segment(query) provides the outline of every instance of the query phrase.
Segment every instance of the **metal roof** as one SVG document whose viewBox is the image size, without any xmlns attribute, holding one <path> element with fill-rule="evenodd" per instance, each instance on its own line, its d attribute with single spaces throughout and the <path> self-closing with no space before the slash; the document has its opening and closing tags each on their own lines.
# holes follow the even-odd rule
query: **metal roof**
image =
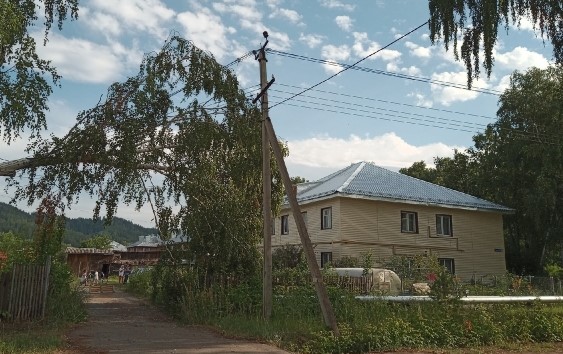
<svg viewBox="0 0 563 354">
<path fill-rule="evenodd" d="M 389 201 L 394 202 L 402 202 L 470 209 L 494 211 L 504 213 L 512 213 L 513 209 L 457 191 L 396 172 L 391 171 L 369 162 L 358 162 L 338 171 L 315 182 L 310 182 L 298 189 L 297 198 L 299 202 L 313 201 L 325 197 L 336 195 Z"/>
<path fill-rule="evenodd" d="M 113 251 L 111 250 L 105 250 L 93 248 L 82 248 L 72 247 L 68 247 L 65 249 L 65 253 L 70 254 L 96 254 L 109 255 L 113 255 Z"/>
</svg>

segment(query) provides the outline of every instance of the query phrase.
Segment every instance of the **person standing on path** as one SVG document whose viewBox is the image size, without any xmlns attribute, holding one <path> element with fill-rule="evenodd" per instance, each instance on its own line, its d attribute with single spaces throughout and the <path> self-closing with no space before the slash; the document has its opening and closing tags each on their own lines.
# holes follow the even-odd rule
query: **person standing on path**
<svg viewBox="0 0 563 354">
<path fill-rule="evenodd" d="M 118 280 L 119 284 L 122 284 L 124 281 L 124 277 L 125 269 L 124 265 L 121 265 L 118 272 Z"/>
</svg>

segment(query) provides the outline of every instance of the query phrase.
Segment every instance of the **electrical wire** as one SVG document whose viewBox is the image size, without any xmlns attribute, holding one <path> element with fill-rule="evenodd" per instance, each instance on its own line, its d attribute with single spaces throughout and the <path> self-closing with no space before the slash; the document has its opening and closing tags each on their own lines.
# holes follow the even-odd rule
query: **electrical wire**
<svg viewBox="0 0 563 354">
<path fill-rule="evenodd" d="M 500 96 L 503 92 L 496 90 L 478 87 L 474 87 L 470 89 L 465 84 L 458 84 L 450 82 L 423 77 L 419 77 L 400 73 L 396 73 L 383 70 L 349 65 L 349 64 L 340 63 L 323 59 L 313 58 L 291 53 L 268 49 L 269 53 L 294 59 L 327 65 L 342 67 L 359 71 L 404 79 L 432 84 L 442 86 L 455 88 L 480 93 Z"/>
<path fill-rule="evenodd" d="M 416 31 L 426 25 L 429 22 L 427 21 L 410 31 L 394 40 L 383 47 L 377 50 L 357 61 L 351 65 L 348 65 L 338 72 L 334 74 L 314 85 L 296 94 L 295 95 L 273 105 L 269 109 L 275 108 L 275 107 L 288 101 L 328 81 L 351 68 L 355 67 L 358 64 L 392 45 L 397 42 L 403 39 L 412 33 Z"/>
<path fill-rule="evenodd" d="M 443 109 L 422 106 L 400 102 L 391 101 L 362 96 L 340 93 L 317 89 L 312 90 L 312 91 L 350 98 L 371 101 L 379 102 L 388 104 L 399 105 L 414 108 L 420 109 L 429 110 L 451 114 L 462 115 L 470 116 L 478 118 L 482 118 L 490 120 L 496 120 L 496 117 L 482 115 L 471 113 L 455 111 Z M 276 83 L 276 85 L 291 88 L 302 89 L 298 86 L 280 83 Z"/>
</svg>

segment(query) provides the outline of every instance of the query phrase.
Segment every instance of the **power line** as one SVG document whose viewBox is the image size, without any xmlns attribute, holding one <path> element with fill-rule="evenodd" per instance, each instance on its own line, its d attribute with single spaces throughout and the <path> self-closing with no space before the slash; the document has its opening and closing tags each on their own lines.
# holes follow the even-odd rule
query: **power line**
<svg viewBox="0 0 563 354">
<path fill-rule="evenodd" d="M 368 108 L 379 111 L 384 111 L 394 113 L 404 114 L 421 117 L 430 118 L 447 122 L 447 123 L 452 122 L 464 124 L 473 125 L 477 128 L 483 129 L 486 128 L 486 124 L 476 123 L 472 122 L 440 117 L 421 114 L 396 110 L 385 108 L 363 105 L 355 103 L 324 98 L 306 95 L 301 96 L 317 100 L 335 103 L 340 103 L 351 106 L 358 107 Z M 272 91 L 291 94 L 291 92 L 276 90 L 272 90 Z M 283 98 L 282 96 L 277 98 Z M 354 109 L 353 107 L 349 109 Z"/>
<path fill-rule="evenodd" d="M 369 97 L 347 94 L 317 89 L 312 90 L 312 91 L 334 95 L 357 99 L 363 100 L 374 101 L 384 103 L 409 107 L 413 108 L 429 110 L 446 113 L 453 114 L 470 116 L 478 118 L 482 118 L 490 120 L 496 120 L 496 117 L 475 114 L 473 113 L 462 112 L 423 106 L 415 105 L 402 102 L 398 102 L 373 98 Z M 300 89 L 301 87 L 298 86 L 285 84 L 281 83 L 277 83 L 277 85 L 290 88 L 296 88 Z"/>
<path fill-rule="evenodd" d="M 347 106 L 368 108 L 370 110 L 345 107 L 329 104 L 303 100 L 296 100 L 302 105 L 283 103 L 288 106 L 304 108 L 314 110 L 360 117 L 385 120 L 400 123 L 404 123 L 474 133 L 485 130 L 489 124 L 477 123 L 465 120 L 459 120 L 396 110 L 365 105 L 359 105 L 354 102 L 307 95 L 300 96 L 314 100 L 346 105 Z M 494 120 L 496 119 L 492 117 L 460 112 L 419 106 L 396 102 L 381 100 L 365 97 L 338 93 L 314 89 L 314 92 L 328 93 L 337 96 L 341 96 L 349 98 L 388 103 L 421 109 L 426 109 L 453 114 L 464 115 Z M 522 131 L 515 128 L 505 128 L 517 137 L 524 140 L 542 143 L 553 144 L 557 138 L 553 135 L 536 133 L 528 131 Z M 383 118 L 382 113 L 376 111 L 392 112 L 385 114 L 399 119 L 389 119 Z M 272 91 L 284 94 L 293 95 L 293 92 L 278 90 L 271 88 Z M 280 84 L 278 85 L 291 88 L 302 88 L 294 85 Z M 278 103 L 281 103 L 286 97 L 274 96 L 273 97 L 279 99 Z M 250 100 L 254 94 L 249 92 L 248 96 Z M 360 112 L 356 114 L 350 113 L 350 111 Z M 333 109 L 326 109 L 327 106 Z M 251 87 L 246 90 L 251 91 Z M 404 119 L 411 120 L 406 122 Z"/>
<path fill-rule="evenodd" d="M 394 122 L 443 129 L 472 133 L 477 133 L 473 130 L 464 129 L 465 127 L 457 124 L 441 125 L 436 124 L 443 124 L 443 123 L 432 121 L 426 121 L 414 118 L 388 114 L 385 115 L 373 112 L 363 112 L 357 113 L 344 110 L 332 109 L 326 107 L 327 105 L 316 104 L 321 107 L 315 107 L 304 105 L 288 103 L 283 103 L 289 106 L 309 109 L 350 116 Z M 526 131 L 520 131 L 513 129 L 512 132 L 514 135 L 522 140 L 544 144 L 556 145 L 555 141 L 548 139 L 551 137 Z"/>
<path fill-rule="evenodd" d="M 503 93 L 497 90 L 475 87 L 469 89 L 465 84 L 458 84 L 446 81 L 438 80 L 399 73 L 390 72 L 384 70 L 361 67 L 351 65 L 322 59 L 314 58 L 296 54 L 273 50 L 268 50 L 273 54 L 294 59 L 301 60 L 333 66 L 344 67 L 348 69 L 352 69 L 369 73 L 378 74 L 410 80 L 433 84 L 442 86 L 455 88 L 474 92 L 499 96 Z"/>
<path fill-rule="evenodd" d="M 399 41 L 426 25 L 429 22 L 427 21 L 422 24 L 391 42 L 383 47 L 375 51 L 352 64 L 353 65 L 345 66 L 343 69 L 327 78 L 312 86 L 280 102 L 279 102 L 269 108 L 271 109 L 296 97 L 324 83 L 330 80 L 345 71 L 356 66 L 358 64 L 362 62 L 372 56 L 387 48 L 395 43 Z"/>
</svg>

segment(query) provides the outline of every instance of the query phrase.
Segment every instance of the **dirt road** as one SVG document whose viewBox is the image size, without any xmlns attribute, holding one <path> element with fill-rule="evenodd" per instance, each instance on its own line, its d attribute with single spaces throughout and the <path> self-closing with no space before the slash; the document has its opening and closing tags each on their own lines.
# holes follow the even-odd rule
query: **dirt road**
<svg viewBox="0 0 563 354">
<path fill-rule="evenodd" d="M 207 354 L 222 353 L 289 353 L 278 348 L 262 344 L 225 338 L 209 330 L 199 327 L 179 325 L 151 305 L 125 292 L 118 291 L 113 293 L 92 294 L 88 296 L 87 305 L 89 316 L 88 321 L 77 326 L 67 335 L 71 348 L 68 353 L 166 353 L 203 353 Z"/>
</svg>

